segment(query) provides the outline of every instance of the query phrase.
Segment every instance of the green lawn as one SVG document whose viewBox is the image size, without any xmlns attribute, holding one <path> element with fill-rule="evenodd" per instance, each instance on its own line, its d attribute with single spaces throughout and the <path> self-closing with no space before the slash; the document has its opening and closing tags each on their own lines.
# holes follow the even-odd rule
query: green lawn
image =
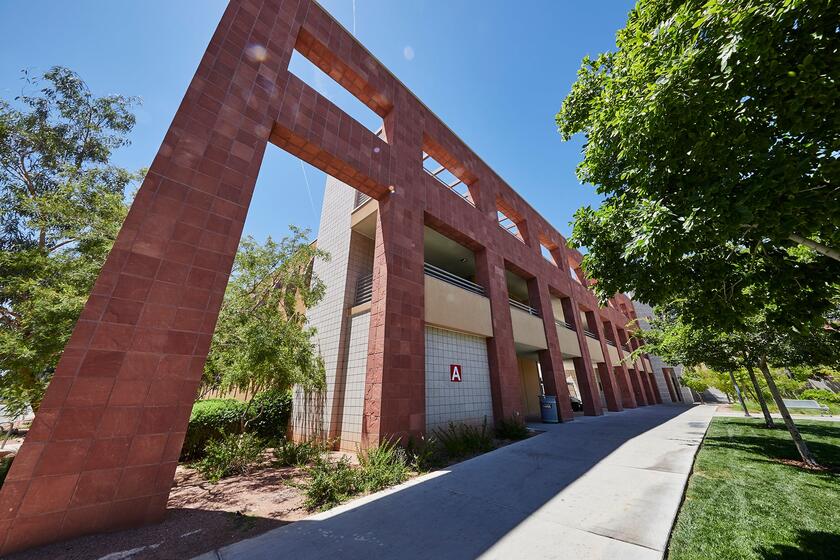
<svg viewBox="0 0 840 560">
<path fill-rule="evenodd" d="M 687 489 L 685 501 L 679 513 L 670 542 L 668 558 L 672 560 L 750 559 L 773 560 L 840 560 L 840 422 L 797 421 L 804 438 L 820 462 L 835 469 L 834 473 L 808 471 L 779 462 L 784 459 L 798 459 L 798 455 L 787 431 L 782 427 L 772 430 L 764 429 L 759 419 L 715 418 L 701 447 Z"/>
</svg>

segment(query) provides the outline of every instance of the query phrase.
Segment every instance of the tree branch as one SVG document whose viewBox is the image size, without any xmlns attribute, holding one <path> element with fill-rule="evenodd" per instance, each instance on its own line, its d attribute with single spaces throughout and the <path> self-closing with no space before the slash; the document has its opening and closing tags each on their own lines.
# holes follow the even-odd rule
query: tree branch
<svg viewBox="0 0 840 560">
<path fill-rule="evenodd" d="M 794 242 L 809 248 L 823 255 L 838 261 L 840 261 L 840 252 L 836 249 L 827 246 L 821 243 L 800 236 L 793 233 L 789 235 L 789 239 Z"/>
</svg>

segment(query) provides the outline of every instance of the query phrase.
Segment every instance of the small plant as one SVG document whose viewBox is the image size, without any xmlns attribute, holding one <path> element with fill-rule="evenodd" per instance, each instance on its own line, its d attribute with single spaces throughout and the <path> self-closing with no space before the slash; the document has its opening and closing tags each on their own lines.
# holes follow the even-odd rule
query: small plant
<svg viewBox="0 0 840 560">
<path fill-rule="evenodd" d="M 494 448 L 492 437 L 488 431 L 486 417 L 481 427 L 468 424 L 455 424 L 450 422 L 447 429 L 435 429 L 435 436 L 449 458 L 456 459 L 489 451 Z"/>
<path fill-rule="evenodd" d="M 410 438 L 406 447 L 406 451 L 411 461 L 412 468 L 418 472 L 427 472 L 440 466 L 445 463 L 440 443 L 434 436 L 426 436 L 418 439 Z"/>
<path fill-rule="evenodd" d="M 407 479 L 409 473 L 407 456 L 405 450 L 392 441 L 385 441 L 378 446 L 361 451 L 358 455 L 360 466 L 360 485 L 364 491 L 373 492 L 401 483 Z"/>
<path fill-rule="evenodd" d="M 527 426 L 519 419 L 512 417 L 510 418 L 503 418 L 497 423 L 495 432 L 497 438 L 501 439 L 517 441 L 527 438 L 529 434 Z"/>
<path fill-rule="evenodd" d="M 357 470 L 352 467 L 346 457 L 342 457 L 339 461 L 333 462 L 322 456 L 308 470 L 311 480 L 305 488 L 306 498 L 304 504 L 308 510 L 327 509 L 337 505 L 358 493 L 361 487 Z"/>
<path fill-rule="evenodd" d="M 289 440 L 285 440 L 275 447 L 273 452 L 275 459 L 275 465 L 283 467 L 301 467 L 317 461 L 323 454 L 327 448 L 326 444 L 314 441 L 308 441 L 296 442 Z"/>
<path fill-rule="evenodd" d="M 256 465 L 260 462 L 265 446 L 264 440 L 253 434 L 246 433 L 226 435 L 222 440 L 210 440 L 205 449 L 204 458 L 197 464 L 197 468 L 202 475 L 211 482 L 216 483 L 222 478 L 237 474 L 246 474 Z"/>
</svg>

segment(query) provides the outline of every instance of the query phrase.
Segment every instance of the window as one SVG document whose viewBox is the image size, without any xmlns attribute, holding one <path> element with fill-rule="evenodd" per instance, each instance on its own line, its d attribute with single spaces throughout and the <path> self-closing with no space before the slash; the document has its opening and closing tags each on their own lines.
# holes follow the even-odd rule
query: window
<svg viewBox="0 0 840 560">
<path fill-rule="evenodd" d="M 375 134 L 379 135 L 383 125 L 382 119 L 376 112 L 336 81 L 297 50 L 294 50 L 288 67 L 289 71 L 300 79 L 355 120 Z"/>
<path fill-rule="evenodd" d="M 541 240 L 540 247 L 542 256 L 549 262 L 557 267 L 557 264 L 551 251 Z"/>
<path fill-rule="evenodd" d="M 497 215 L 499 226 L 506 231 L 524 243 L 524 239 L 517 223 L 509 217 L 501 210 L 497 208 Z"/>
<path fill-rule="evenodd" d="M 423 167 L 426 172 L 436 179 L 443 185 L 469 203 L 474 206 L 475 202 L 468 185 L 465 183 L 444 166 L 427 153 L 423 152 L 422 156 L 423 160 Z"/>
</svg>

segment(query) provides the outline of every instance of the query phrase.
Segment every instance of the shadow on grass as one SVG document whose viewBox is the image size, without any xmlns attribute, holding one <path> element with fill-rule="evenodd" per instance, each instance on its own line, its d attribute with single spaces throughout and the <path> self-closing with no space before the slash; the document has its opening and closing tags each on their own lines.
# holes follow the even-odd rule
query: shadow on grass
<svg viewBox="0 0 840 560">
<path fill-rule="evenodd" d="M 823 531 L 797 531 L 796 544 L 778 544 L 768 547 L 760 547 L 755 551 L 765 560 L 835 560 L 840 557 L 840 535 Z"/>
<path fill-rule="evenodd" d="M 754 433 L 712 435 L 706 437 L 705 446 L 733 449 L 761 456 L 772 462 L 779 462 L 785 460 L 798 461 L 800 457 L 784 425 L 771 429 L 748 422 L 738 422 Z M 836 470 L 840 469 L 840 426 L 804 424 L 796 423 L 809 448 L 823 466 Z"/>
</svg>

